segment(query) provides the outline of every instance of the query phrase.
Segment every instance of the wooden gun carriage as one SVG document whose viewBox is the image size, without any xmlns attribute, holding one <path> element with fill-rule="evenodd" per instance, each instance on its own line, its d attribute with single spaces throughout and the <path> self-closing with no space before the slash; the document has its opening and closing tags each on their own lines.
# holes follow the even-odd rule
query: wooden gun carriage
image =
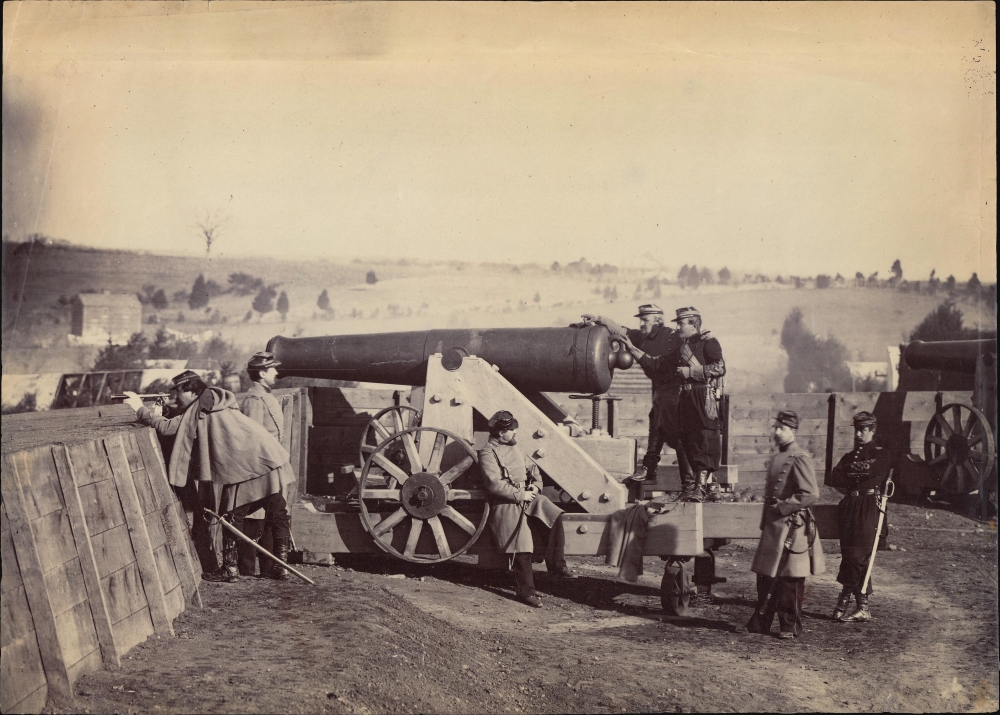
<svg viewBox="0 0 1000 715">
<path fill-rule="evenodd" d="M 586 392 L 599 397 L 609 389 L 614 369 L 630 366 L 630 356 L 602 325 L 564 328 L 457 330 L 300 338 L 274 337 L 267 347 L 282 364 L 278 376 L 413 385 L 411 404 L 385 408 L 373 416 L 363 432 L 357 461 L 328 480 L 337 485 L 331 501 L 305 500 L 293 505 L 292 520 L 297 548 L 321 554 L 386 552 L 409 562 L 436 563 L 467 553 L 485 559 L 498 553 L 486 527 L 490 510 L 477 467 L 477 451 L 488 440 L 486 419 L 500 409 L 511 410 L 519 422 L 518 442 L 524 455 L 542 470 L 546 494 L 563 508 L 566 555 L 606 556 L 611 538 L 611 515 L 628 507 L 629 490 L 619 481 L 635 469 L 636 440 L 613 437 L 596 427 L 588 434 L 567 422 L 567 414 L 544 393 Z M 649 522 L 642 553 L 669 561 L 660 590 L 665 610 L 683 614 L 693 591 L 690 563 L 695 558 L 695 580 L 708 588 L 715 581 L 714 550 L 731 539 L 758 538 L 761 503 L 677 503 Z M 834 511 L 820 508 L 818 516 L 822 538 L 837 538 Z"/>
</svg>

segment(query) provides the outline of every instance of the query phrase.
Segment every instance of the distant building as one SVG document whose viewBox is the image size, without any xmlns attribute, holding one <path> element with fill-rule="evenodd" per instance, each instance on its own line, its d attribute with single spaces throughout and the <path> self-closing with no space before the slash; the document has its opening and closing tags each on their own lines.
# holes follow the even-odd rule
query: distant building
<svg viewBox="0 0 1000 715">
<path fill-rule="evenodd" d="M 79 343 L 94 344 L 108 343 L 109 337 L 112 343 L 124 344 L 133 333 L 140 332 L 142 328 L 142 305 L 134 294 L 113 294 L 107 291 L 102 293 L 80 293 L 72 301 L 72 312 L 71 335 L 76 336 Z"/>
</svg>

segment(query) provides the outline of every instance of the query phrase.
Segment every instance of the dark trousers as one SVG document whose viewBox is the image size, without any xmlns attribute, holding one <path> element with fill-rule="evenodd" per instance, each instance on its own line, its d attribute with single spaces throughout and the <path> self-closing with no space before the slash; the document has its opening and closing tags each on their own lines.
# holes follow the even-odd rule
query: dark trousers
<svg viewBox="0 0 1000 715">
<path fill-rule="evenodd" d="M 656 470 L 661 459 L 661 453 L 665 444 L 676 451 L 679 471 L 682 484 L 693 480 L 694 474 L 680 435 L 681 429 L 677 419 L 678 406 L 675 394 L 663 387 L 654 391 L 652 401 L 652 407 L 649 413 L 649 424 L 647 448 L 642 460 L 643 466 L 650 471 Z"/>
<path fill-rule="evenodd" d="M 290 517 L 285 500 L 281 493 L 275 493 L 263 498 L 235 508 L 227 515 L 230 523 L 245 534 L 244 527 L 247 515 L 261 508 L 265 510 L 264 528 L 272 528 L 273 540 L 288 539 L 290 535 Z M 237 541 L 236 537 L 226 532 L 224 540 Z"/>
<path fill-rule="evenodd" d="M 240 541 L 238 547 L 239 551 L 238 564 L 240 575 L 256 575 L 259 556 L 260 574 L 264 576 L 270 567 L 268 559 L 247 543 Z M 270 544 L 265 544 L 263 537 L 265 533 L 265 520 L 246 518 L 244 522 L 243 533 L 269 551 L 273 551 Z"/>
<path fill-rule="evenodd" d="M 764 602 L 774 581 L 774 591 L 766 610 L 760 611 L 760 632 L 769 633 L 775 613 L 777 613 L 781 632 L 790 632 L 800 636 L 802 632 L 801 616 L 804 599 L 805 577 L 793 578 L 780 577 L 774 578 L 765 575 L 757 574 L 758 610 L 762 609 Z"/>
<path fill-rule="evenodd" d="M 679 404 L 680 444 L 690 461 L 692 470 L 696 473 L 704 471 L 716 472 L 721 459 L 721 442 L 718 421 L 708 419 L 704 414 L 704 406 L 699 402 L 705 399 L 705 389 L 680 391 Z"/>
<path fill-rule="evenodd" d="M 558 523 L 550 529 L 539 519 L 532 517 L 527 517 L 526 522 L 532 534 L 533 541 L 537 543 L 547 543 L 544 557 L 544 561 L 549 572 L 555 572 L 567 567 L 564 553 L 565 549 L 565 537 L 562 526 Z M 523 552 L 512 555 L 511 566 L 515 579 L 516 590 L 518 597 L 525 597 L 535 595 L 532 564 L 535 559 L 534 553 Z"/>
</svg>

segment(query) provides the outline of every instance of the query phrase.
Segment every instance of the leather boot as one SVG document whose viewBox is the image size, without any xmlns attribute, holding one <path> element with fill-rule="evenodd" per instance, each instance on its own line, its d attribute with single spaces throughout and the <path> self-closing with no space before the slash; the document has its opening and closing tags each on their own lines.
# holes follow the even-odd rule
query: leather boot
<svg viewBox="0 0 1000 715">
<path fill-rule="evenodd" d="M 275 550 L 274 555 L 278 557 L 282 562 L 287 563 L 289 551 L 289 541 L 288 537 L 276 537 L 274 541 Z M 272 561 L 272 567 L 269 574 L 271 579 L 282 581 L 287 581 L 289 577 L 287 569 Z"/>
<path fill-rule="evenodd" d="M 703 471 L 688 481 L 686 479 L 682 484 L 682 491 L 680 497 L 680 501 L 699 502 L 704 501 L 705 495 L 705 485 L 707 481 L 708 471 Z"/>
<path fill-rule="evenodd" d="M 714 502 L 721 502 L 722 500 L 721 486 L 714 478 L 711 472 L 708 475 L 708 483 L 705 489 L 707 501 Z"/>
<path fill-rule="evenodd" d="M 238 545 L 234 537 L 232 539 L 224 537 L 223 542 L 223 563 L 218 569 L 212 572 L 202 574 L 202 578 L 206 581 L 232 583 L 239 580 L 238 561 Z"/>
<path fill-rule="evenodd" d="M 832 614 L 832 620 L 841 620 L 850 606 L 852 592 L 850 588 L 845 586 L 840 594 L 835 608 Z"/>
<path fill-rule="evenodd" d="M 868 596 L 864 594 L 860 594 L 855 597 L 857 606 L 855 611 L 849 615 L 842 618 L 841 622 L 870 622 L 872 618 L 868 605 Z"/>
</svg>

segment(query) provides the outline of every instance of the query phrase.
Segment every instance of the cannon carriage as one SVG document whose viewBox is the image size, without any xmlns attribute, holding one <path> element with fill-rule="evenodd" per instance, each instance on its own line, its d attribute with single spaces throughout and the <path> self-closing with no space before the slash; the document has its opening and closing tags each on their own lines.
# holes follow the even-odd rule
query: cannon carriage
<svg viewBox="0 0 1000 715">
<path fill-rule="evenodd" d="M 299 338 L 274 337 L 267 347 L 282 364 L 279 376 L 411 385 L 411 403 L 379 409 L 363 427 L 356 462 L 328 478 L 339 486 L 329 500 L 306 499 L 291 506 L 297 548 L 317 553 L 385 553 L 410 562 L 433 564 L 464 554 L 477 556 L 481 565 L 496 565 L 500 553 L 486 528 L 489 508 L 477 466 L 477 451 L 488 439 L 486 419 L 501 408 L 512 411 L 520 423 L 518 441 L 522 451 L 543 472 L 545 494 L 562 508 L 566 555 L 603 556 L 617 544 L 612 517 L 656 489 L 669 488 L 670 469 L 658 483 L 630 492 L 620 481 L 635 470 L 636 440 L 614 435 L 614 398 L 607 395 L 615 369 L 628 369 L 632 357 L 601 325 L 562 328 L 455 330 Z M 716 581 L 713 552 L 731 539 L 756 538 L 759 533 L 760 503 L 671 503 L 668 510 L 651 518 L 641 541 L 641 556 L 656 556 L 668 562 L 660 589 L 664 609 L 683 615 L 695 590 L 708 591 Z M 546 393 L 580 393 L 594 405 L 594 423 L 589 431 L 582 428 Z M 821 518 L 823 538 L 836 538 L 835 520 Z M 601 403 L 607 403 L 608 431 L 600 427 Z M 735 468 L 726 480 L 736 481 Z"/>
</svg>

